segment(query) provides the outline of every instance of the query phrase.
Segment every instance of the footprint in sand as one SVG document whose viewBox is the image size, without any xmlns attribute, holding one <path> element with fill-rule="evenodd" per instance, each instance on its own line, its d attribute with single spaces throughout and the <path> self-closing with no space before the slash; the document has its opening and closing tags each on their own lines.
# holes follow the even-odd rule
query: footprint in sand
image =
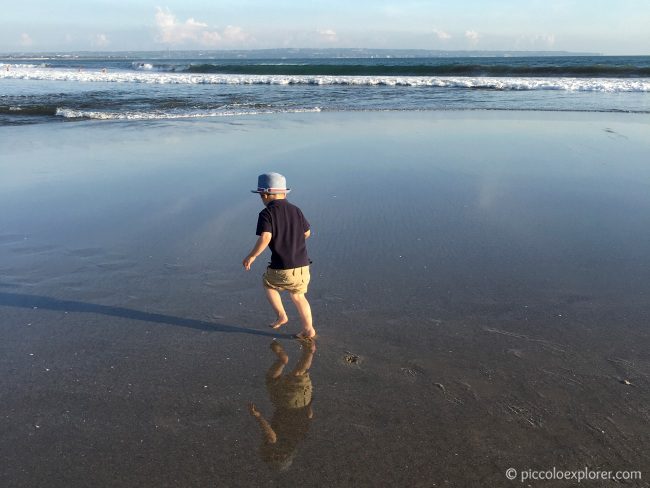
<svg viewBox="0 0 650 488">
<path fill-rule="evenodd" d="M 520 359 L 524 357 L 524 354 L 522 350 L 516 349 L 508 349 L 506 352 L 511 355 L 515 356 L 515 357 Z"/>
<path fill-rule="evenodd" d="M 360 356 L 350 352 L 346 352 L 343 357 L 343 360 L 344 364 L 352 366 L 356 366 L 360 365 L 363 360 L 364 359 Z"/>
<path fill-rule="evenodd" d="M 410 380 L 413 381 L 418 377 L 424 375 L 424 370 L 423 370 L 417 366 L 413 365 L 406 367 L 401 367 L 400 369 L 403 374 Z"/>
</svg>

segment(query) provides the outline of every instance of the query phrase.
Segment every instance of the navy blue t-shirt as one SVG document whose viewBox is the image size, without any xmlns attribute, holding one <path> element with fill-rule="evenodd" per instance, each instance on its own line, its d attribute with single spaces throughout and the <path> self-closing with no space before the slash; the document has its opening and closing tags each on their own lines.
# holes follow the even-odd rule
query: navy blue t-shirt
<svg viewBox="0 0 650 488">
<path fill-rule="evenodd" d="M 309 265 L 310 261 L 307 254 L 305 234 L 311 226 L 298 207 L 290 203 L 285 199 L 278 199 L 270 202 L 259 214 L 256 233 L 258 236 L 265 232 L 270 232 L 272 236 L 269 246 L 272 251 L 270 269 L 290 269 Z"/>
</svg>

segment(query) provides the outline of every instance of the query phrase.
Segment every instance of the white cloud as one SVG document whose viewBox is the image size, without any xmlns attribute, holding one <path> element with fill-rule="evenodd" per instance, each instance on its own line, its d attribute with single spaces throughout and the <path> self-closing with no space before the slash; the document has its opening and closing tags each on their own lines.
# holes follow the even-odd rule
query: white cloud
<svg viewBox="0 0 650 488">
<path fill-rule="evenodd" d="M 93 46 L 98 47 L 105 47 L 109 45 L 110 41 L 107 35 L 102 33 L 100 33 L 95 36 L 93 40 Z"/>
<path fill-rule="evenodd" d="M 550 49 L 554 47 L 556 39 L 554 34 L 540 34 L 532 36 L 528 35 L 523 35 L 516 39 L 515 45 L 517 49 Z"/>
<path fill-rule="evenodd" d="M 252 40 L 252 36 L 243 31 L 242 27 L 227 25 L 222 34 L 222 37 L 226 42 L 241 43 Z"/>
<path fill-rule="evenodd" d="M 324 30 L 319 30 L 318 33 L 323 40 L 329 42 L 337 42 L 338 40 L 337 32 L 331 29 L 322 29 Z"/>
<path fill-rule="evenodd" d="M 469 42 L 472 46 L 474 46 L 478 43 L 480 36 L 478 32 L 471 30 L 467 30 L 465 33 L 465 37 Z"/>
<path fill-rule="evenodd" d="M 187 37 L 187 39 L 191 39 L 198 42 L 203 45 L 208 46 L 216 46 L 221 43 L 222 37 L 220 33 L 216 31 L 203 31 L 196 37 Z M 178 42 L 171 42 L 171 44 L 175 44 L 184 42 L 182 40 Z"/>
<path fill-rule="evenodd" d="M 433 32 L 437 37 L 440 40 L 445 41 L 451 39 L 451 35 L 448 33 L 444 31 L 438 29 L 434 29 Z"/>
<path fill-rule="evenodd" d="M 554 46 L 555 42 L 555 35 L 553 34 L 543 34 L 541 35 L 535 36 L 534 41 L 536 43 L 540 43 L 549 47 L 550 47 Z"/>
<path fill-rule="evenodd" d="M 215 29 L 210 29 L 206 23 L 198 21 L 193 18 L 189 18 L 183 22 L 179 22 L 173 13 L 167 8 L 157 7 L 155 21 L 158 33 L 156 37 L 156 41 L 163 44 L 175 45 L 192 43 L 210 47 L 215 47 L 223 44 L 238 43 L 242 43 L 252 39 L 250 35 L 244 32 L 241 27 L 228 25 L 221 33 Z"/>
<path fill-rule="evenodd" d="M 26 33 L 21 33 L 20 45 L 26 47 L 30 46 L 34 43 L 33 42 L 32 38 Z"/>
<path fill-rule="evenodd" d="M 158 31 L 157 41 L 164 44 L 182 44 L 189 41 L 209 45 L 217 44 L 221 39 L 221 35 L 216 31 L 211 31 L 207 29 L 207 24 L 201 22 L 197 22 L 194 18 L 189 18 L 183 23 L 179 23 L 176 18 L 169 10 L 158 7 L 155 17 L 156 24 Z"/>
</svg>

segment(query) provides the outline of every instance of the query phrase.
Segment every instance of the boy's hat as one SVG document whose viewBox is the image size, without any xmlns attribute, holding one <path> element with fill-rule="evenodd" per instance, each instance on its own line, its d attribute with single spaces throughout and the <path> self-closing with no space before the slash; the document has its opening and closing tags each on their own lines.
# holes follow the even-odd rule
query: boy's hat
<svg viewBox="0 0 650 488">
<path fill-rule="evenodd" d="M 286 187 L 286 179 L 282 174 L 272 172 L 259 175 L 258 180 L 257 190 L 250 190 L 254 193 L 265 193 L 270 194 L 289 193 L 291 190 Z"/>
</svg>

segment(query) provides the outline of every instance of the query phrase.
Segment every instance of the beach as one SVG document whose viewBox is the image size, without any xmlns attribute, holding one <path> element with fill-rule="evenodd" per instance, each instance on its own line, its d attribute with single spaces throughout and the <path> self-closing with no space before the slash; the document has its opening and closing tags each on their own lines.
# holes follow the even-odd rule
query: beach
<svg viewBox="0 0 650 488">
<path fill-rule="evenodd" d="M 242 486 L 516 486 L 505 470 L 568 470 L 643 471 L 643 480 L 619 482 L 624 486 L 650 486 L 650 340 L 648 306 L 650 278 L 650 115 L 646 113 L 443 110 L 424 112 L 367 111 L 283 113 L 153 121 L 95 120 L 2 127 L 0 142 L 0 372 L 1 487 L 135 486 L 139 487 Z M 298 317 L 287 299 L 290 324 L 275 332 L 265 325 L 273 318 L 260 282 L 269 255 L 265 254 L 245 273 L 240 262 L 254 243 L 260 197 L 251 193 L 259 173 L 275 170 L 287 176 L 291 201 L 300 206 L 312 225 L 310 302 L 319 336 L 309 374 L 312 413 L 298 422 L 284 422 L 270 396 L 266 375 L 276 358 L 270 346 L 275 338 L 290 358 L 285 374 L 306 351 L 290 334 L 299 331 Z M 266 456 L 263 432 L 248 410 L 251 401 L 268 421 L 274 417 L 289 440 L 271 463 Z M 565 480 L 548 480 L 543 486 L 573 486 Z"/>
</svg>

